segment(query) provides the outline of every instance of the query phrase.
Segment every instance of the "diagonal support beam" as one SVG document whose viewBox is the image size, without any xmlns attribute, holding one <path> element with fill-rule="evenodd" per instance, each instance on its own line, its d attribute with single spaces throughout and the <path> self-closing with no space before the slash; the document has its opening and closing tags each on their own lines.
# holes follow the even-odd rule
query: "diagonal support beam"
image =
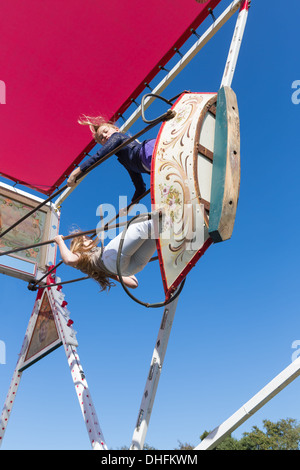
<svg viewBox="0 0 300 470">
<path fill-rule="evenodd" d="M 249 0 L 242 0 L 241 5 L 232 39 L 224 72 L 221 83 L 221 87 L 225 86 L 230 87 L 232 82 L 235 70 L 240 49 L 247 21 L 248 13 L 250 2 Z"/>
<path fill-rule="evenodd" d="M 179 297 L 179 295 L 175 300 L 165 307 L 153 354 L 149 371 L 142 399 L 138 415 L 136 426 L 134 431 L 130 450 L 142 450 L 143 448 L 147 432 L 157 389 L 160 377 L 168 343 Z"/>
<path fill-rule="evenodd" d="M 155 94 L 160 95 L 166 88 L 176 77 L 190 62 L 198 53 L 214 36 L 227 21 L 237 12 L 244 0 L 234 0 L 227 8 L 214 22 L 189 50 L 156 87 L 152 90 L 151 94 Z M 142 109 L 140 105 L 133 114 L 127 120 L 121 128 L 125 132 L 141 117 Z M 148 108 L 155 98 L 150 97 L 144 101 L 144 109 Z"/>
<path fill-rule="evenodd" d="M 229 435 L 267 403 L 288 385 L 300 375 L 300 357 L 294 361 L 263 388 L 229 418 L 211 432 L 194 450 L 212 450 Z"/>
</svg>

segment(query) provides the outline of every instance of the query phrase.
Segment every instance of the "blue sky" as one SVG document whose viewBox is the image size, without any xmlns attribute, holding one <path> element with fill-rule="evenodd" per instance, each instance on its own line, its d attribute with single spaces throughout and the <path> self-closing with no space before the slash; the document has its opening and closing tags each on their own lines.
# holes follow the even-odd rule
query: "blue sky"
<svg viewBox="0 0 300 470">
<path fill-rule="evenodd" d="M 174 449 L 180 441 L 197 445 L 204 430 L 212 430 L 231 415 L 287 366 L 291 363 L 293 341 L 300 340 L 299 297 L 299 202 L 299 128 L 300 106 L 292 103 L 292 82 L 300 80 L 297 49 L 299 42 L 297 4 L 295 0 L 289 2 L 289 8 L 283 8 L 280 1 L 262 2 L 253 0 L 232 86 L 237 95 L 241 124 L 241 189 L 234 232 L 231 240 L 211 247 L 189 275 L 179 301 L 147 435 L 146 442 L 157 449 Z M 108 448 L 117 449 L 130 444 L 162 315 L 162 309 L 146 309 L 129 299 L 119 284 L 109 293 L 98 293 L 98 286 L 91 280 L 63 287 L 79 343 L 78 351 Z M 90 444 L 75 392 L 64 351 L 61 347 L 24 372 L 2 447 L 6 449 L 90 449 Z M 133 189 L 124 169 L 112 158 L 88 176 L 62 205 L 61 233 L 66 234 L 74 223 L 84 230 L 96 227 L 99 220 L 95 212 L 99 204 L 107 202 L 117 205 L 119 194 L 131 196 Z M 0 402 L 4 403 L 35 299 L 35 293 L 29 291 L 23 281 L 2 275 L 0 337 L 6 347 L 6 364 L 0 364 Z M 200 91 L 218 91 L 235 23 L 235 15 L 164 92 L 164 97 L 172 97 L 183 90 Z M 261 427 L 263 419 L 277 420 L 289 417 L 300 420 L 298 401 L 300 383 L 298 378 L 232 434 L 237 437 L 255 425 Z M 149 301 L 163 300 L 163 290 L 158 265 L 151 263 L 139 276 L 139 288 L 135 293 L 139 298 Z M 62 267 L 58 274 L 64 279 L 71 279 L 79 275 L 69 267 Z M 197 32 L 202 33 L 211 21 L 209 17 Z M 145 126 L 140 122 L 131 129 L 132 133 Z M 190 48 L 191 40 L 182 51 Z"/>
</svg>

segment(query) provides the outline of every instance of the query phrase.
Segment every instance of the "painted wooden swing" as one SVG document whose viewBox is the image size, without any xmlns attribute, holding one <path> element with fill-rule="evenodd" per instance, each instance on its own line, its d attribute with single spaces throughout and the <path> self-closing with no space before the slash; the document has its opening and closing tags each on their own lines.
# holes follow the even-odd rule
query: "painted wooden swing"
<svg viewBox="0 0 300 470">
<path fill-rule="evenodd" d="M 153 207 L 165 207 L 165 224 L 157 242 L 157 247 L 165 293 L 169 297 L 212 243 L 228 240 L 232 234 L 239 195 L 240 177 L 240 140 L 238 106 L 235 94 L 230 87 L 222 87 L 218 93 L 183 93 L 172 108 L 176 114 L 173 119 L 162 124 L 156 144 L 154 157 L 152 161 L 151 194 Z"/>
</svg>

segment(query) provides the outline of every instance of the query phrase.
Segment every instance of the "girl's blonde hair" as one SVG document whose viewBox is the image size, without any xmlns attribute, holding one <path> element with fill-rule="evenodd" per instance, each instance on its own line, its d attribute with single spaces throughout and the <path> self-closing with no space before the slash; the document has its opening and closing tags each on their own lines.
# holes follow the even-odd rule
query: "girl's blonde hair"
<svg viewBox="0 0 300 470">
<path fill-rule="evenodd" d="M 84 115 L 79 118 L 78 123 L 82 125 L 88 125 L 90 129 L 94 139 L 99 143 L 98 134 L 97 132 L 100 127 L 104 125 L 108 125 L 119 131 L 119 128 L 112 122 L 108 120 L 106 120 L 101 116 L 92 117 Z"/>
<path fill-rule="evenodd" d="M 97 246 L 96 242 L 91 239 L 91 243 L 89 246 L 85 246 L 84 241 L 84 236 L 79 236 L 73 238 L 70 245 L 70 250 L 71 252 L 79 255 L 79 259 L 76 266 L 79 270 L 86 274 L 97 282 L 101 286 L 101 291 L 108 290 L 115 285 L 110 279 L 106 273 L 100 269 L 95 270 L 92 261 L 91 263 L 90 253 L 91 249 Z"/>
</svg>

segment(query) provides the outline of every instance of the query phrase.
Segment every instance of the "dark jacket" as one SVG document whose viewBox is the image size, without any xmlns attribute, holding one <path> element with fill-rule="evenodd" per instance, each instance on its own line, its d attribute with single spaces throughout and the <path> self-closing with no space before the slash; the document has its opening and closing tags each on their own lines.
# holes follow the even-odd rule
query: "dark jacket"
<svg viewBox="0 0 300 470">
<path fill-rule="evenodd" d="M 143 166 L 140 157 L 140 151 L 144 143 L 133 141 L 116 153 L 118 160 L 127 170 L 136 189 L 133 199 L 134 200 L 145 192 L 146 187 L 141 173 L 148 173 Z M 115 132 L 101 148 L 98 152 L 79 165 L 82 172 L 86 171 L 89 167 L 119 146 L 125 141 L 129 139 L 128 136 L 120 132 Z"/>
</svg>

